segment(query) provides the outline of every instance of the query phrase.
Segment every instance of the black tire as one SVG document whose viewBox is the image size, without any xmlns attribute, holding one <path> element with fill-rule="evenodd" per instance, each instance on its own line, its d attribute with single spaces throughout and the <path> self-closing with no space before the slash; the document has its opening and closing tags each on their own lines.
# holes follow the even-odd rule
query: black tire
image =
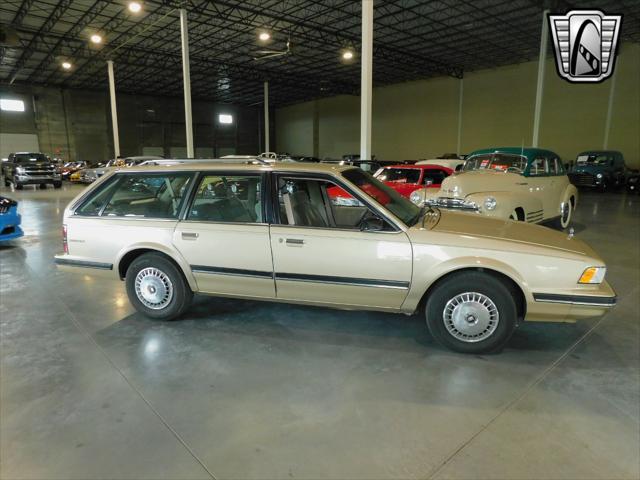
<svg viewBox="0 0 640 480">
<path fill-rule="evenodd" d="M 24 186 L 24 185 L 14 180 L 14 185 L 16 190 L 23 190 Z"/>
<path fill-rule="evenodd" d="M 46 189 L 47 187 L 46 183 L 41 183 L 39 186 L 40 189 Z"/>
<path fill-rule="evenodd" d="M 177 266 L 164 255 L 157 253 L 147 253 L 140 256 L 133 261 L 127 270 L 125 280 L 128 297 L 132 305 L 141 313 L 150 318 L 160 320 L 173 320 L 179 317 L 189 308 L 193 294 L 183 274 Z M 153 308 L 144 303 L 138 295 L 136 287 L 136 277 L 146 269 L 154 269 L 165 275 L 170 282 L 172 294 L 164 306 Z"/>
<path fill-rule="evenodd" d="M 4 179 L 4 185 L 5 187 L 9 187 L 11 184 L 11 183 L 5 176 Z"/>
<path fill-rule="evenodd" d="M 438 283 L 428 297 L 425 307 L 427 326 L 432 336 L 442 345 L 457 352 L 476 354 L 496 352 L 501 350 L 509 340 L 517 324 L 516 292 L 497 277 L 487 273 L 473 271 L 453 274 Z M 487 298 L 493 306 L 485 310 L 494 314 L 486 316 L 486 325 L 482 318 L 483 312 L 481 308 L 476 311 L 471 308 L 472 302 L 461 303 L 452 310 L 451 306 L 456 304 L 456 300 L 466 293 L 476 295 L 463 297 L 469 300 L 476 300 L 476 305 Z M 463 324 L 463 329 L 457 330 L 455 321 L 451 317 L 452 312 L 457 312 L 461 316 L 466 315 L 471 318 L 474 313 L 479 314 L 475 324 Z M 476 334 L 473 329 L 482 332 Z M 468 333 L 467 338 L 461 338 Z M 465 312 L 465 308 L 472 309 Z"/>
<path fill-rule="evenodd" d="M 53 185 L 55 189 L 58 189 L 62 187 L 62 181 L 56 181 L 58 182 L 54 182 Z"/>
</svg>

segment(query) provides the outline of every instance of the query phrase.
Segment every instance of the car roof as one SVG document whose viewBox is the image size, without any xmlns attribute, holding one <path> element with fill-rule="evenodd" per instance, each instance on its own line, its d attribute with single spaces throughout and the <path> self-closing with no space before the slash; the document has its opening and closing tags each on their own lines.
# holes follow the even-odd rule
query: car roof
<svg viewBox="0 0 640 480">
<path fill-rule="evenodd" d="M 539 155 L 560 157 L 557 154 L 550 150 L 532 147 L 495 147 L 493 148 L 489 148 L 472 151 L 467 158 L 472 156 L 481 154 L 502 153 L 515 154 L 525 156 L 529 161 Z"/>
<path fill-rule="evenodd" d="M 398 164 L 396 165 L 385 165 L 380 168 L 389 168 L 410 169 L 414 169 L 431 170 L 435 169 L 440 170 L 444 169 L 447 170 L 452 170 L 444 165 L 432 164 Z"/>
<path fill-rule="evenodd" d="M 234 162 L 228 162 L 223 159 L 219 160 L 211 159 L 210 161 L 204 160 L 198 160 L 196 163 L 189 159 L 173 159 L 177 162 L 181 161 L 185 163 L 177 163 L 170 165 L 152 165 L 128 167 L 117 167 L 117 171 L 122 171 L 130 173 L 137 172 L 164 171 L 181 171 L 220 170 L 247 171 L 260 172 L 264 171 L 293 172 L 326 173 L 336 173 L 356 168 L 352 166 L 346 165 L 345 166 L 332 164 L 296 162 L 277 162 L 250 164 Z"/>
</svg>

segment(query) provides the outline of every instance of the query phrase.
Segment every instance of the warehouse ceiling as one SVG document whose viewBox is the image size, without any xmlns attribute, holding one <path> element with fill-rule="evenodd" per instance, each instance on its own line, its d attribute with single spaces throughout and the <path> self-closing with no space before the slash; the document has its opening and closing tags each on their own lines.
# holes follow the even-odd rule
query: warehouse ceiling
<svg viewBox="0 0 640 480">
<path fill-rule="evenodd" d="M 182 74 L 178 7 L 188 10 L 190 44 L 192 96 L 196 98 L 248 105 L 261 104 L 264 79 L 270 81 L 270 103 L 277 106 L 338 94 L 358 94 L 360 78 L 359 62 L 361 6 L 359 1 L 345 0 L 300 1 L 288 0 L 144 1 L 140 13 L 129 12 L 127 1 L 75 0 L 3 0 L 0 4 L 0 25 L 9 26 L 9 34 L 0 50 L 0 81 L 4 84 L 34 84 L 80 89 L 107 90 L 107 59 L 115 61 L 117 91 L 126 93 L 178 96 L 182 94 Z M 391 0 L 375 2 L 374 43 L 374 84 L 378 86 L 436 76 L 463 77 L 463 72 L 538 59 L 543 2 L 530 0 L 445 0 L 441 1 Z M 601 9 L 609 14 L 624 13 L 621 35 L 623 41 L 640 42 L 640 1 L 556 1 L 558 12 L 575 7 Z M 255 61 L 255 51 L 263 49 L 285 51 L 290 40 L 290 54 Z M 353 50 L 355 56 L 349 63 L 340 57 L 345 50 Z M 104 39 L 98 46 L 91 43 L 90 36 L 100 34 Z M 272 36 L 266 43 L 257 37 L 264 30 Z M 68 71 L 62 68 L 63 61 L 72 64 Z"/>
</svg>

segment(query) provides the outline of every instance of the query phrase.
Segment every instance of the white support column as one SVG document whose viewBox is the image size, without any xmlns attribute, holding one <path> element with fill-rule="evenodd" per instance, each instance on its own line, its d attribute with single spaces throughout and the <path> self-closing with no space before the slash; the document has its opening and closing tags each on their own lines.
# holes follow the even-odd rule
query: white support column
<svg viewBox="0 0 640 480">
<path fill-rule="evenodd" d="M 542 14 L 542 21 L 540 45 L 539 59 L 537 77 L 537 83 L 535 104 L 533 128 L 532 145 L 534 147 L 538 147 L 539 140 L 540 120 L 544 86 L 546 58 L 548 38 L 548 22 L 547 15 L 550 10 L 544 10 Z"/>
<path fill-rule="evenodd" d="M 611 122 L 613 110 L 613 105 L 615 93 L 616 76 L 614 72 L 614 74 L 610 80 L 610 90 L 609 94 L 607 114 L 606 118 L 604 136 L 603 146 L 603 150 L 608 150 L 609 137 L 611 126 Z"/>
<path fill-rule="evenodd" d="M 372 141 L 371 137 L 372 115 L 372 72 L 373 50 L 373 21 L 374 15 L 373 4 L 373 0 L 362 0 L 361 67 L 361 127 L 360 150 L 360 158 L 366 160 L 371 159 L 371 147 Z"/>
<path fill-rule="evenodd" d="M 263 85 L 264 91 L 264 126 L 265 148 L 265 152 L 270 152 L 269 117 L 269 82 L 265 80 Z"/>
<path fill-rule="evenodd" d="M 461 154 L 462 127 L 463 102 L 463 78 L 461 78 L 459 84 L 459 96 L 458 117 L 458 121 L 457 144 L 457 148 L 456 152 L 458 156 Z"/>
<path fill-rule="evenodd" d="M 190 86 L 189 44 L 188 35 L 187 13 L 186 9 L 180 9 L 180 20 L 181 42 L 182 53 L 183 75 L 184 100 L 185 110 L 186 145 L 188 158 L 194 158 L 193 128 L 192 119 L 191 91 Z"/>
<path fill-rule="evenodd" d="M 116 103 L 115 84 L 113 62 L 112 60 L 108 60 L 107 63 L 108 70 L 109 88 L 110 96 L 111 114 L 113 135 L 114 149 L 114 157 L 116 158 L 120 157 L 119 135 Z"/>
</svg>

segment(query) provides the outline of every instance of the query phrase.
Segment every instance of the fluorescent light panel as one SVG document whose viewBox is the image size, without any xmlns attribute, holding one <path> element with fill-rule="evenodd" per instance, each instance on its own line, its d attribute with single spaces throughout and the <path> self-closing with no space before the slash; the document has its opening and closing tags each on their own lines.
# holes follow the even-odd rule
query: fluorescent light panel
<svg viewBox="0 0 640 480">
<path fill-rule="evenodd" d="M 233 122 L 233 116 L 229 114 L 219 114 L 218 119 L 219 119 L 219 123 L 224 124 L 232 124 Z"/>
<path fill-rule="evenodd" d="M 0 101 L 0 110 L 7 111 L 24 112 L 25 110 L 24 102 L 21 100 L 2 98 Z"/>
</svg>

